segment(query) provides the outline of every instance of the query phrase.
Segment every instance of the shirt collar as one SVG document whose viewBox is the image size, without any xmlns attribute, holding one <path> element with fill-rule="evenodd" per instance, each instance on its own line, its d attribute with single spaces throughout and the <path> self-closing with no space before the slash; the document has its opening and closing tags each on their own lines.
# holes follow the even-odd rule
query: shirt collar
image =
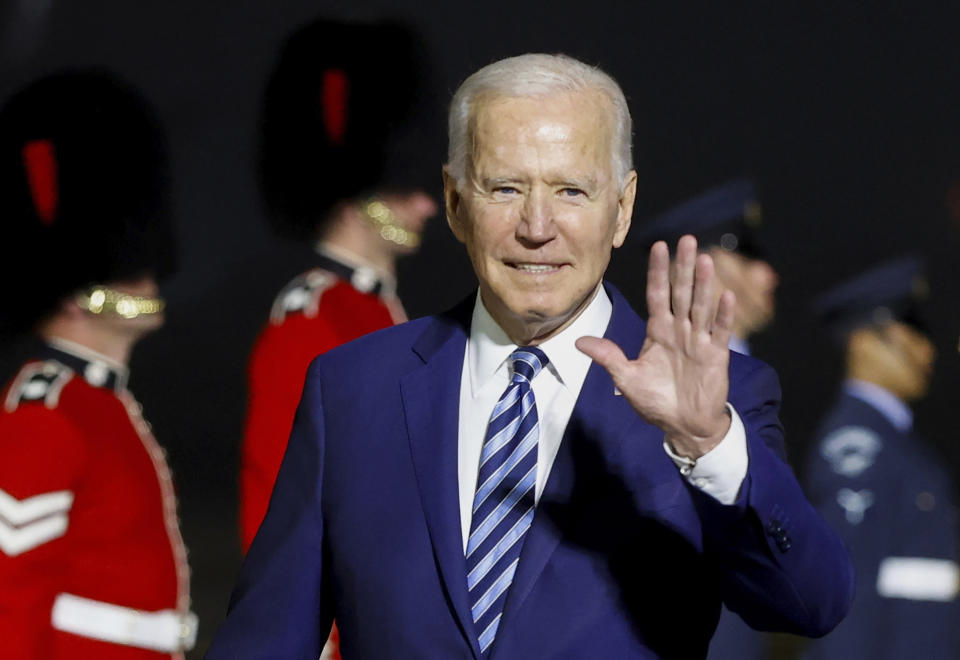
<svg viewBox="0 0 960 660">
<path fill-rule="evenodd" d="M 315 247 L 315 251 L 322 259 L 320 266 L 350 283 L 358 291 L 386 297 L 396 295 L 396 279 L 389 273 L 368 263 L 360 256 L 339 246 L 320 241 Z"/>
<path fill-rule="evenodd" d="M 902 432 L 908 432 L 912 430 L 913 424 L 913 414 L 908 405 L 888 390 L 873 383 L 855 379 L 848 379 L 843 386 L 845 393 L 863 401 L 878 411 L 896 428 Z"/>
<path fill-rule="evenodd" d="M 612 314 L 612 303 L 602 286 L 598 286 L 593 298 L 586 308 L 567 328 L 538 346 L 549 358 L 548 370 L 567 388 L 577 393 L 585 378 L 592 360 L 576 348 L 575 341 L 582 336 L 603 336 Z M 506 362 L 508 357 L 517 347 L 493 318 L 485 307 L 478 291 L 472 317 L 468 345 L 467 363 L 470 371 L 471 396 L 476 396 L 480 390 Z"/>
<path fill-rule="evenodd" d="M 744 355 L 751 356 L 750 347 L 748 341 L 744 339 L 735 336 L 731 336 L 728 346 L 731 350 L 735 351 Z"/>
<path fill-rule="evenodd" d="M 82 376 L 90 385 L 114 390 L 120 392 L 126 389 L 129 373 L 128 368 L 122 364 L 100 353 L 80 344 L 57 337 L 52 337 L 47 340 L 46 345 L 41 352 L 40 358 L 55 360 Z"/>
</svg>

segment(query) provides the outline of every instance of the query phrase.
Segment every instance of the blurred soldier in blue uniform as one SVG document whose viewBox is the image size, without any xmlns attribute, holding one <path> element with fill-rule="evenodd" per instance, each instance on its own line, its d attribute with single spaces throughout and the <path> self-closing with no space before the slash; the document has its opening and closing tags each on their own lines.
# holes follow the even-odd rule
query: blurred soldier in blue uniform
<svg viewBox="0 0 960 660">
<path fill-rule="evenodd" d="M 913 417 L 909 404 L 926 395 L 936 352 L 920 319 L 919 308 L 927 288 L 918 259 L 906 258 L 885 263 L 833 289 L 817 299 L 817 311 L 845 349 L 846 377 L 837 400 L 822 423 L 808 463 L 808 493 L 813 503 L 850 546 L 857 571 L 857 593 L 850 613 L 833 633 L 807 647 L 807 659 L 879 660 L 901 658 L 932 660 L 960 657 L 960 603 L 958 599 L 958 553 L 954 487 L 942 463 L 912 430 Z"/>
<path fill-rule="evenodd" d="M 709 190 L 673 208 L 649 222 L 638 234 L 638 238 L 647 249 L 658 240 L 664 240 L 674 246 L 682 235 L 689 234 L 696 236 L 701 251 L 710 254 L 713 259 L 717 277 L 722 286 L 717 291 L 718 298 L 725 288 L 736 293 L 737 314 L 729 348 L 750 355 L 749 337 L 766 328 L 773 319 L 775 308 L 775 293 L 778 283 L 778 275 L 766 259 L 758 237 L 763 215 L 755 183 L 747 178 L 727 182 Z"/>
<path fill-rule="evenodd" d="M 747 355 L 751 354 L 749 338 L 766 328 L 773 319 L 778 275 L 765 256 L 759 236 L 763 216 L 756 185 L 751 179 L 740 179 L 727 182 L 709 190 L 673 208 L 651 221 L 639 236 L 647 248 L 659 239 L 673 246 L 683 234 L 695 234 L 701 251 L 711 254 L 721 287 L 717 287 L 717 297 L 727 288 L 735 293 L 737 302 L 737 316 L 730 343 L 731 349 Z M 759 660 L 765 657 L 766 636 L 748 627 L 743 621 L 724 606 L 717 629 L 711 642 L 708 660 Z"/>
</svg>

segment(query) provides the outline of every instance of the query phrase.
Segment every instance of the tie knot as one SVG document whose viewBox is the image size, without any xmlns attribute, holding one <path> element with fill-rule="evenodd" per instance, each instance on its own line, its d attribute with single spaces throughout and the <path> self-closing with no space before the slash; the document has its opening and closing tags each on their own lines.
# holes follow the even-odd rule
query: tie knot
<svg viewBox="0 0 960 660">
<path fill-rule="evenodd" d="M 535 347 L 519 347 L 510 356 L 514 371 L 514 382 L 519 377 L 529 382 L 550 362 L 547 356 L 539 349 Z"/>
</svg>

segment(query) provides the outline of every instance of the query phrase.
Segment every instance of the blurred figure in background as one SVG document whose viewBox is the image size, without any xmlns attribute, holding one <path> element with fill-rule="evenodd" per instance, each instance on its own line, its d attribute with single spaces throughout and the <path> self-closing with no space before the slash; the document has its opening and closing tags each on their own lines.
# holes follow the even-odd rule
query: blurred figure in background
<svg viewBox="0 0 960 660">
<path fill-rule="evenodd" d="M 249 367 L 249 398 L 240 476 L 240 524 L 243 551 L 249 548 L 264 516 L 287 443 L 309 362 L 317 355 L 360 336 L 407 319 L 396 293 L 395 262 L 399 257 L 416 252 L 426 221 L 438 211 L 434 200 L 409 181 L 408 167 L 417 154 L 398 153 L 395 137 L 401 121 L 410 113 L 416 98 L 416 46 L 413 35 L 395 23 L 347 24 L 321 20 L 299 29 L 287 40 L 267 87 L 262 114 L 260 168 L 262 191 L 275 228 L 281 233 L 316 244 L 316 266 L 282 288 L 252 352 Z M 324 654 L 335 658 L 336 630 Z"/>
<path fill-rule="evenodd" d="M 773 319 L 775 310 L 775 294 L 779 279 L 777 273 L 767 260 L 758 240 L 758 232 L 763 220 L 762 209 L 754 182 L 748 178 L 728 182 L 711 189 L 671 209 L 648 223 L 639 234 L 639 238 L 647 248 L 658 240 L 664 240 L 673 246 L 682 235 L 691 234 L 697 237 L 700 251 L 709 254 L 713 259 L 717 278 L 721 286 L 715 294 L 718 299 L 724 290 L 731 290 L 736 294 L 737 312 L 730 348 L 750 356 L 749 338 L 753 335 L 765 329 Z"/>
<path fill-rule="evenodd" d="M 719 286 L 714 294 L 718 297 L 726 290 L 732 290 L 736 296 L 737 314 L 729 345 L 731 349 L 746 355 L 751 355 L 749 340 L 752 336 L 768 327 L 775 314 L 775 294 L 778 283 L 778 274 L 765 257 L 758 234 L 764 216 L 755 183 L 748 179 L 738 179 L 719 185 L 673 208 L 651 221 L 640 235 L 644 245 L 648 247 L 658 240 L 665 240 L 672 246 L 683 234 L 694 234 L 701 250 L 712 257 Z M 724 606 L 718 626 L 710 645 L 709 660 L 760 660 L 766 656 L 766 635 L 753 630 Z"/>
<path fill-rule="evenodd" d="M 807 657 L 881 660 L 898 658 L 955 659 L 960 653 L 960 604 L 958 600 L 958 549 L 954 487 L 942 463 L 913 431 L 913 417 L 909 404 L 926 396 L 936 353 L 918 309 L 927 289 L 919 260 L 906 258 L 885 263 L 832 289 L 817 300 L 817 310 L 845 352 L 846 377 L 837 400 L 822 423 L 809 460 L 808 491 L 812 502 L 850 546 L 857 569 L 857 592 L 849 615 L 832 634 L 809 645 Z"/>
<path fill-rule="evenodd" d="M 0 280 L 6 283 L 0 330 L 7 334 L 31 330 L 39 340 L 32 356 L 4 390 L 0 402 L 0 653 L 5 660 L 75 658 L 120 659 L 179 658 L 194 642 L 197 620 L 189 610 L 189 570 L 178 526 L 177 505 L 166 458 L 128 387 L 127 359 L 136 342 L 163 323 L 163 301 L 157 297 L 157 280 L 172 271 L 174 254 L 169 208 L 167 164 L 161 132 L 144 100 L 133 90 L 103 73 L 72 72 L 41 79 L 12 98 L 0 113 Z"/>
</svg>

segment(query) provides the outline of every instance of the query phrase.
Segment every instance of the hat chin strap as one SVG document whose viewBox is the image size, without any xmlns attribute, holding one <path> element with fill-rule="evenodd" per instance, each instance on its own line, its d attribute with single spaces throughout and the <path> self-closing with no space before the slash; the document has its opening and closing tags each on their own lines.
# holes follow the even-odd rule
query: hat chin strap
<svg viewBox="0 0 960 660">
<path fill-rule="evenodd" d="M 89 288 L 76 294 L 75 301 L 82 309 L 95 315 L 112 316 L 129 319 L 158 314 L 164 310 L 165 302 L 162 298 L 130 295 L 110 288 L 104 285 L 94 285 Z"/>
<path fill-rule="evenodd" d="M 373 196 L 361 204 L 361 211 L 365 218 L 377 229 L 380 236 L 387 241 L 404 247 L 415 248 L 419 246 L 421 239 L 418 233 L 403 228 L 399 223 L 396 216 L 386 203 Z"/>
</svg>

